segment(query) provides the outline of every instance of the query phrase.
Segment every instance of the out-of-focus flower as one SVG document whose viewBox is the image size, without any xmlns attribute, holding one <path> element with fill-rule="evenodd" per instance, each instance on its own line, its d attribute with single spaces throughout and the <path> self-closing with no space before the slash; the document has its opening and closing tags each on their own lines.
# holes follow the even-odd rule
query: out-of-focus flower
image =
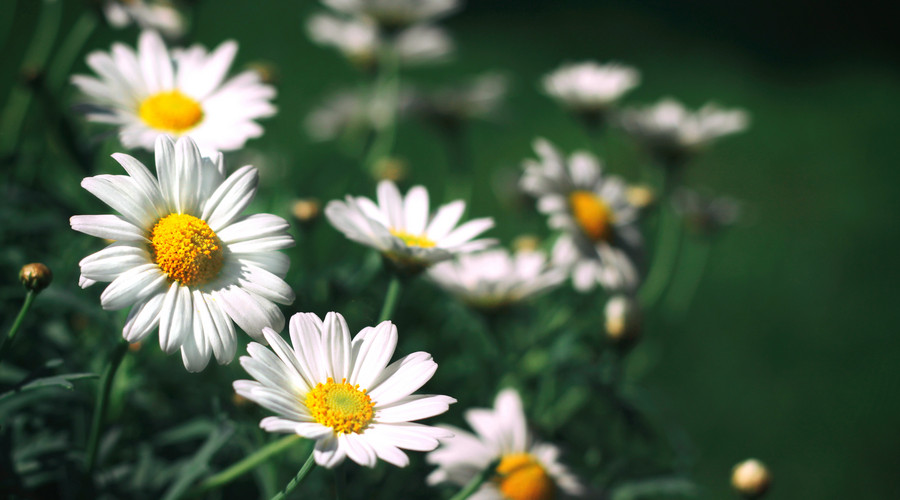
<svg viewBox="0 0 900 500">
<path fill-rule="evenodd" d="M 533 145 L 540 160 L 526 160 L 524 164 L 525 171 L 520 184 L 524 191 L 538 198 L 538 209 L 549 216 L 548 222 L 551 228 L 564 230 L 553 249 L 553 263 L 571 269 L 574 286 L 581 291 L 588 291 L 598 283 L 608 290 L 634 290 L 639 282 L 638 262 L 642 253 L 642 237 L 637 224 L 639 210 L 628 200 L 626 193 L 627 185 L 618 177 L 605 175 L 599 160 L 589 153 L 581 151 L 574 153 L 567 158 L 549 142 L 538 138 Z"/>
<path fill-rule="evenodd" d="M 505 249 L 499 248 L 459 256 L 453 261 L 439 263 L 429 270 L 428 276 L 441 287 L 464 302 L 476 308 L 489 309 L 505 306 L 546 292 L 560 284 L 566 277 L 565 271 L 549 265 L 546 255 L 540 251 L 519 251 L 514 254 Z"/>
<path fill-rule="evenodd" d="M 167 38 L 177 38 L 185 34 L 186 26 L 184 16 L 172 5 L 168 2 L 162 1 L 154 1 L 146 2 L 142 0 L 106 0 L 103 5 L 103 11 L 107 21 L 113 28 L 124 28 L 135 22 L 141 29 L 156 30 Z"/>
<path fill-rule="evenodd" d="M 408 175 L 409 171 L 409 167 L 406 161 L 401 158 L 393 157 L 383 157 L 376 161 L 373 167 L 373 175 L 378 180 L 387 180 L 397 182 L 404 180 Z"/>
<path fill-rule="evenodd" d="M 418 25 L 409 28 L 399 33 L 394 40 L 394 48 L 401 63 L 409 65 L 419 65 L 442 62 L 448 59 L 454 49 L 453 41 L 445 30 L 434 26 L 426 25 Z"/>
<path fill-rule="evenodd" d="M 582 63 L 565 65 L 544 77 L 542 81 L 545 92 L 574 112 L 598 120 L 628 91 L 638 85 L 640 78 L 638 71 L 634 68 L 616 63 L 600 64 L 591 61 Z"/>
<path fill-rule="evenodd" d="M 30 263 L 23 266 L 20 270 L 19 275 L 19 279 L 25 288 L 37 294 L 46 288 L 52 281 L 53 275 L 50 269 L 44 263 Z"/>
<path fill-rule="evenodd" d="M 607 338 L 614 343 L 620 345 L 629 345 L 638 339 L 641 333 L 642 317 L 640 305 L 637 299 L 628 295 L 616 295 L 609 299 L 605 306 L 605 327 Z"/>
<path fill-rule="evenodd" d="M 226 151 L 242 148 L 247 140 L 262 135 L 264 129 L 253 120 L 274 115 L 276 110 L 270 101 L 275 95 L 275 88 L 261 83 L 259 74 L 254 71 L 246 71 L 226 81 L 225 76 L 239 47 L 235 41 L 224 42 L 211 53 L 199 45 L 170 53 L 157 32 L 145 31 L 140 35 L 137 52 L 119 43 L 114 44 L 110 53 L 97 51 L 88 55 L 87 62 L 100 78 L 76 74 L 71 81 L 86 95 L 91 106 L 87 113 L 87 120 L 118 126 L 120 140 L 125 147 L 152 149 L 156 138 L 162 134 L 191 137 L 205 154 L 212 154 L 215 150 Z"/>
<path fill-rule="evenodd" d="M 238 380 L 233 383 L 235 392 L 280 415 L 263 418 L 259 426 L 270 432 L 293 433 L 316 441 L 314 456 L 318 464 L 330 468 L 342 462 L 346 457 L 363 466 L 373 467 L 379 459 L 403 468 L 410 460 L 400 448 L 427 452 L 438 446 L 438 440 L 452 436 L 447 430 L 412 422 L 445 412 L 455 399 L 447 396 L 412 394 L 433 377 L 437 367 L 430 354 L 423 352 L 412 353 L 388 365 L 397 344 L 397 328 L 389 321 L 363 329 L 351 340 L 348 326 L 341 315 L 331 311 L 323 320 L 311 313 L 294 314 L 290 322 L 291 346 L 270 328 L 263 331 L 271 349 L 253 342 L 248 347 L 249 356 L 240 357 L 241 366 L 257 380 Z"/>
<path fill-rule="evenodd" d="M 180 138 L 176 144 L 169 136 L 160 136 L 156 143 L 156 178 L 142 163 L 127 154 L 113 154 L 129 175 L 100 175 L 83 179 L 82 186 L 122 215 L 80 215 L 71 217 L 72 229 L 115 242 L 80 261 L 82 288 L 98 282 L 111 282 L 100 296 L 102 308 L 112 311 L 132 306 L 122 333 L 127 342 L 140 342 L 158 326 L 160 346 L 168 354 L 180 349 L 186 369 L 196 372 L 205 368 L 212 353 L 220 364 L 232 361 L 237 344 L 233 322 L 253 337 L 261 340 L 263 327 L 281 328 L 285 320 L 276 303 L 291 304 L 295 294 L 283 279 L 290 265 L 287 256 L 276 251 L 293 245 L 286 220 L 270 214 L 240 215 L 254 197 L 258 181 L 256 169 L 248 165 L 226 177 L 221 153 L 214 159 L 204 158 L 191 138 Z"/>
<path fill-rule="evenodd" d="M 733 468 L 731 481 L 734 488 L 747 499 L 754 499 L 762 497 L 768 490 L 771 484 L 771 476 L 766 466 L 758 460 L 754 459 L 748 459 L 738 464 Z"/>
<path fill-rule="evenodd" d="M 682 187 L 673 193 L 673 203 L 676 210 L 682 217 L 689 230 L 696 234 L 703 236 L 713 236 L 719 233 L 724 229 L 733 225 L 740 219 L 741 209 L 739 202 L 733 198 L 725 196 L 717 197 Z"/>
<path fill-rule="evenodd" d="M 321 214 L 321 204 L 319 200 L 315 198 L 296 199 L 291 207 L 291 211 L 295 218 L 303 224 L 309 224 L 317 220 Z"/>
<path fill-rule="evenodd" d="M 311 139 L 318 141 L 334 140 L 346 133 L 363 132 L 367 130 L 378 130 L 382 128 L 390 121 L 392 114 L 389 102 L 381 96 L 352 90 L 341 90 L 322 100 L 321 104 L 308 115 L 304 122 L 304 128 Z M 395 111 L 399 117 L 408 113 L 412 102 L 411 94 L 401 91 Z"/>
<path fill-rule="evenodd" d="M 443 427 L 455 435 L 451 438 L 443 441 L 438 449 L 428 454 L 427 461 L 439 467 L 426 478 L 429 484 L 449 483 L 464 486 L 495 460 L 500 460 L 493 477 L 485 482 L 470 498 L 481 500 L 549 500 L 569 496 L 579 496 L 584 492 L 584 488 L 577 478 L 558 460 L 560 449 L 553 445 L 536 441 L 528 430 L 520 397 L 515 390 L 505 389 L 498 394 L 493 408 L 474 408 L 466 411 L 465 418 L 477 435 L 448 425 Z"/>
<path fill-rule="evenodd" d="M 626 196 L 631 204 L 640 209 L 646 209 L 654 205 L 657 201 L 657 196 L 655 190 L 646 185 L 632 185 L 627 188 L 626 192 Z"/>
<path fill-rule="evenodd" d="M 377 190 L 377 204 L 368 198 L 347 196 L 345 201 L 334 200 L 328 203 L 325 210 L 326 216 L 333 226 L 345 234 L 347 238 L 376 249 L 404 271 L 414 273 L 423 270 L 435 263 L 449 259 L 458 254 L 473 252 L 495 244 L 493 239 L 473 239 L 494 225 L 492 218 L 474 219 L 456 227 L 465 209 L 465 202 L 458 200 L 442 206 L 432 218 L 429 213 L 429 195 L 423 186 L 412 187 L 404 198 L 394 183 L 389 181 L 380 181 Z"/>
<path fill-rule="evenodd" d="M 322 0 L 323 4 L 337 11 L 356 16 L 370 18 L 385 30 L 390 31 L 400 29 L 415 24 L 432 21 L 450 14 L 461 6 L 460 0 Z"/>
<path fill-rule="evenodd" d="M 421 92 L 417 94 L 412 108 L 427 120 L 446 126 L 455 126 L 467 120 L 488 118 L 497 113 L 508 91 L 509 83 L 505 76 L 495 73 L 485 73 L 461 85 L 441 88 L 431 92 Z"/>
<path fill-rule="evenodd" d="M 695 112 L 688 111 L 680 102 L 667 98 L 649 107 L 624 110 L 621 117 L 621 126 L 666 167 L 677 167 L 692 154 L 705 147 L 719 137 L 743 131 L 749 124 L 749 116 L 745 111 L 738 109 L 723 109 L 712 103 L 707 104 Z"/>
</svg>

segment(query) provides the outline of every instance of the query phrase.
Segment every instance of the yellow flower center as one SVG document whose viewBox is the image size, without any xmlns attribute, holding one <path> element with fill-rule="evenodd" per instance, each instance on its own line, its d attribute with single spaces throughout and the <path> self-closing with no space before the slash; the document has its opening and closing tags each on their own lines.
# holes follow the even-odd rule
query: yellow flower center
<svg viewBox="0 0 900 500">
<path fill-rule="evenodd" d="M 341 383 L 335 383 L 330 376 L 325 383 L 319 383 L 307 394 L 305 403 L 316 422 L 332 428 L 337 434 L 361 433 L 373 418 L 373 410 L 374 404 L 366 393 L 366 389 L 359 389 L 359 384 L 351 385 L 343 378 Z"/>
<path fill-rule="evenodd" d="M 605 241 L 611 238 L 613 229 L 614 215 L 608 204 L 590 191 L 578 190 L 569 195 L 569 204 L 574 217 L 585 234 L 594 241 Z"/>
<path fill-rule="evenodd" d="M 204 115 L 203 110 L 198 102 L 177 90 L 159 92 L 147 98 L 139 106 L 139 116 L 146 124 L 155 129 L 178 133 L 191 129 L 201 121 Z"/>
<path fill-rule="evenodd" d="M 436 247 L 436 243 L 428 238 L 424 235 L 414 235 L 401 230 L 390 229 L 391 234 L 401 239 L 408 246 L 414 246 L 424 248 Z"/>
<path fill-rule="evenodd" d="M 494 480 L 504 497 L 509 500 L 553 500 L 556 496 L 556 485 L 535 457 L 527 453 L 517 453 L 504 456 L 496 469 L 497 475 Z"/>
<path fill-rule="evenodd" d="M 170 281 L 177 281 L 185 286 L 203 285 L 217 276 L 223 265 L 223 244 L 215 233 L 203 220 L 187 214 L 171 214 L 159 220 L 150 232 L 151 253 L 159 268 L 167 274 Z"/>
</svg>

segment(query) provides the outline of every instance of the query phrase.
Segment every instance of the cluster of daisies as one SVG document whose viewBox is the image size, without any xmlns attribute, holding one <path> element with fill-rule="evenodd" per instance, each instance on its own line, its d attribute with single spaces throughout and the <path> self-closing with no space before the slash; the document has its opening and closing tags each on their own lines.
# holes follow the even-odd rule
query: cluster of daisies
<svg viewBox="0 0 900 500">
<path fill-rule="evenodd" d="M 264 131 L 257 120 L 274 115 L 275 90 L 253 70 L 228 77 L 238 46 L 229 40 L 210 52 L 200 45 L 171 49 L 163 38 L 177 36 L 184 22 L 165 6 L 140 2 L 110 3 L 105 10 L 112 24 L 134 22 L 144 28 L 135 49 L 119 43 L 86 58 L 95 75 L 76 75 L 72 79 L 89 104 L 87 121 L 115 126 L 124 148 L 153 150 L 156 172 L 126 153 L 112 155 L 127 174 L 88 176 L 81 185 L 117 213 L 71 217 L 72 229 L 109 241 L 107 247 L 81 260 L 81 287 L 108 282 L 99 299 L 104 310 L 130 309 L 122 333 L 127 342 L 142 342 L 155 330 L 163 352 L 180 352 L 187 371 L 202 371 L 213 357 L 222 365 L 235 359 L 239 328 L 253 339 L 240 363 L 254 379 L 234 381 L 235 392 L 276 413 L 259 424 L 267 431 L 293 433 L 316 441 L 315 462 L 329 468 L 347 459 L 371 467 L 379 459 L 401 467 L 409 462 L 404 450 L 432 451 L 427 460 L 437 466 L 427 482 L 465 484 L 496 460 L 495 478 L 484 483 L 473 498 L 546 499 L 584 493 L 585 487 L 558 462 L 559 448 L 535 440 L 528 429 L 520 396 L 510 388 L 499 393 L 493 409 L 469 409 L 464 416 L 474 431 L 415 423 L 447 411 L 453 397 L 415 393 L 434 375 L 437 365 L 428 353 L 416 352 L 391 362 L 399 333 L 389 320 L 353 334 L 341 314 L 294 314 L 289 323 L 290 344 L 280 335 L 286 321 L 279 305 L 292 305 L 296 296 L 285 279 L 290 263 L 283 250 L 294 245 L 286 219 L 270 214 L 244 214 L 257 192 L 259 173 L 251 165 L 227 173 L 222 152 L 237 150 Z M 472 307 L 489 309 L 507 306 L 546 293 L 568 279 L 583 293 L 600 286 L 615 298 L 607 305 L 608 325 L 624 326 L 644 274 L 640 214 L 647 205 L 623 179 L 607 173 L 600 159 L 584 150 L 566 154 L 543 138 L 534 142 L 535 158 L 524 161 L 520 186 L 559 233 L 548 252 L 527 244 L 512 252 L 481 236 L 495 224 L 490 217 L 462 221 L 467 203 L 457 199 L 432 212 L 427 188 L 416 185 L 403 194 L 390 179 L 378 183 L 375 200 L 357 195 L 329 202 L 324 211 L 329 222 L 349 239 L 379 251 L 392 272 L 410 277 L 422 275 Z M 617 100 L 639 82 L 638 71 L 623 65 L 590 63 L 566 65 L 544 78 L 544 90 L 592 127 L 615 123 L 639 140 L 666 168 L 674 168 L 717 137 L 744 129 L 746 114 L 707 106 L 693 113 L 669 98 L 650 108 L 617 111 Z M 453 45 L 434 21 L 458 9 L 457 0 L 322 0 L 332 13 L 316 15 L 307 23 L 312 40 L 338 49 L 354 63 L 371 67 L 380 52 L 406 64 L 447 57 Z M 456 118 L 474 116 L 493 106 L 505 85 L 489 76 L 463 92 L 446 91 L 430 104 L 432 111 Z M 359 114 L 361 102 L 344 106 Z"/>
</svg>

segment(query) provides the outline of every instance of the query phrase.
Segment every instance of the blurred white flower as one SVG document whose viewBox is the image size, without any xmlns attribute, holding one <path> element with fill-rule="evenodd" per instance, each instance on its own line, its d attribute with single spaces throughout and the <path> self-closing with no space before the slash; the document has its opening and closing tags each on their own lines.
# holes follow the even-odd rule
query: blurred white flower
<svg viewBox="0 0 900 500">
<path fill-rule="evenodd" d="M 473 307 L 484 308 L 495 308 L 518 302 L 545 292 L 559 285 L 566 277 L 565 271 L 549 265 L 547 256 L 539 250 L 521 250 L 512 255 L 507 249 L 498 248 L 470 254 L 460 255 L 454 261 L 442 262 L 432 267 L 428 273 L 429 278 L 447 291 Z"/>
<path fill-rule="evenodd" d="M 745 130 L 749 124 L 749 116 L 745 111 L 738 109 L 723 109 L 712 103 L 707 104 L 695 112 L 688 111 L 680 102 L 667 98 L 649 107 L 623 110 L 621 118 L 621 126 L 659 160 L 668 166 L 678 166 L 686 157 L 711 143 L 719 137 L 736 133 Z"/>
<path fill-rule="evenodd" d="M 271 348 L 255 343 L 248 345 L 248 355 L 240 358 L 241 365 L 257 380 L 238 380 L 232 385 L 238 394 L 278 414 L 261 420 L 260 427 L 270 432 L 293 433 L 316 441 L 314 456 L 317 464 L 331 468 L 341 463 L 346 457 L 363 466 L 374 467 L 378 458 L 399 467 L 407 466 L 410 460 L 400 448 L 418 451 L 430 451 L 438 446 L 438 440 L 452 436 L 447 430 L 412 422 L 445 412 L 456 400 L 448 396 L 412 394 L 433 377 L 437 367 L 430 354 L 423 352 L 412 353 L 388 365 L 398 342 L 397 328 L 389 321 L 363 329 L 351 340 L 348 326 L 340 314 L 329 312 L 323 320 L 313 313 L 294 314 L 290 322 L 291 346 L 273 329 L 265 329 L 264 334 Z"/>
<path fill-rule="evenodd" d="M 368 198 L 347 196 L 345 201 L 333 200 L 326 205 L 325 213 L 330 223 L 348 238 L 376 249 L 402 269 L 411 273 L 421 271 L 437 262 L 450 259 L 455 255 L 484 249 L 496 243 L 493 239 L 472 239 L 494 226 L 492 218 L 475 219 L 456 227 L 465 209 L 465 202 L 458 200 L 442 206 L 432 218 L 429 213 L 429 195 L 422 185 L 411 188 L 404 199 L 394 183 L 386 180 L 379 182 L 377 190 L 377 204 Z"/>
<path fill-rule="evenodd" d="M 712 236 L 717 234 L 722 230 L 737 223 L 740 217 L 741 211 L 740 203 L 733 198 L 725 196 L 715 196 L 685 188 L 680 188 L 673 193 L 673 203 L 676 210 L 683 218 L 687 226 L 692 232 L 705 236 Z"/>
<path fill-rule="evenodd" d="M 334 140 L 345 133 L 380 129 L 384 127 L 392 117 L 391 103 L 380 94 L 375 94 L 353 90 L 340 90 L 323 99 L 318 107 L 311 111 L 304 121 L 304 128 L 312 140 L 320 141 Z M 409 112 L 412 102 L 412 96 L 401 89 L 395 112 L 399 117 Z"/>
<path fill-rule="evenodd" d="M 608 290 L 634 290 L 639 283 L 638 263 L 641 258 L 643 241 L 637 223 L 639 211 L 627 198 L 627 184 L 620 177 L 605 175 L 598 158 L 584 151 L 575 152 L 567 158 L 549 142 L 538 138 L 533 145 L 539 157 L 538 161 L 529 159 L 524 162 L 525 171 L 520 184 L 523 190 L 538 199 L 538 210 L 548 215 L 549 227 L 564 231 L 553 248 L 553 263 L 571 269 L 574 287 L 581 291 L 589 291 L 598 283 Z"/>
<path fill-rule="evenodd" d="M 442 62 L 449 58 L 454 49 L 453 41 L 444 29 L 429 25 L 417 25 L 404 30 L 397 35 L 394 40 L 394 47 L 401 64 L 412 65 L 419 65 Z"/>
<path fill-rule="evenodd" d="M 508 79 L 503 75 L 496 73 L 485 73 L 460 85 L 444 87 L 431 92 L 419 92 L 416 96 L 413 105 L 414 109 L 426 119 L 446 124 L 456 124 L 466 120 L 480 118 L 489 118 L 498 112 L 509 88 Z"/>
<path fill-rule="evenodd" d="M 414 24 L 431 21 L 448 15 L 459 8 L 461 4 L 460 0 L 322 0 L 323 4 L 335 10 L 348 14 L 370 18 L 379 25 L 387 29 L 398 29 Z"/>
<path fill-rule="evenodd" d="M 560 449 L 552 444 L 537 442 L 528 430 L 520 397 L 515 390 L 505 389 L 497 395 L 493 408 L 474 408 L 466 411 L 465 418 L 477 436 L 456 427 L 442 426 L 455 436 L 441 442 L 440 447 L 427 455 L 427 461 L 439 467 L 426 478 L 429 484 L 449 483 L 464 486 L 496 459 L 500 460 L 494 476 L 488 480 L 469 498 L 476 500 L 551 500 L 562 497 L 583 495 L 585 489 L 579 481 L 558 459 Z"/>
<path fill-rule="evenodd" d="M 162 1 L 154 1 L 146 2 L 142 0 L 106 0 L 103 5 L 103 11 L 108 23 L 115 28 L 124 28 L 134 23 L 142 29 L 154 30 L 158 31 L 167 38 L 177 38 L 183 35 L 186 29 L 185 19 L 181 12 L 168 2 Z"/>
<path fill-rule="evenodd" d="M 263 327 L 281 328 L 285 320 L 276 303 L 291 304 L 295 295 L 284 279 L 290 263 L 287 256 L 276 251 L 293 245 L 286 220 L 270 214 L 240 215 L 254 197 L 258 181 L 257 169 L 247 165 L 226 177 L 221 153 L 215 159 L 203 158 L 194 142 L 186 136 L 175 143 L 167 136 L 160 136 L 156 143 L 156 178 L 142 163 L 128 155 L 118 153 L 113 155 L 129 175 L 100 175 L 83 179 L 82 186 L 122 215 L 78 215 L 71 218 L 72 229 L 115 242 L 80 261 L 82 288 L 98 282 L 111 282 L 100 297 L 102 308 L 112 311 L 132 306 L 122 333 L 127 342 L 140 342 L 158 326 L 160 346 L 168 354 L 180 349 L 186 369 L 198 372 L 207 366 L 211 353 L 221 365 L 233 360 L 237 343 L 232 321 L 253 337 L 261 340 Z"/>
<path fill-rule="evenodd" d="M 87 113 L 87 120 L 118 126 L 120 140 L 125 147 L 151 149 L 157 137 L 162 134 L 191 137 L 205 154 L 215 151 L 228 151 L 241 148 L 249 138 L 260 137 L 264 129 L 253 120 L 274 115 L 277 109 L 269 102 L 275 95 L 275 88 L 261 83 L 257 71 L 246 71 L 226 81 L 225 77 L 237 51 L 237 42 L 227 40 L 210 53 L 198 45 L 170 53 L 157 32 L 145 31 L 140 35 L 137 52 L 119 43 L 114 43 L 110 53 L 97 51 L 88 55 L 87 62 L 100 78 L 76 74 L 71 80 L 88 98 L 91 107 Z"/>
<path fill-rule="evenodd" d="M 546 93 L 574 111 L 581 112 L 603 112 L 613 105 L 625 93 L 639 84 L 640 78 L 639 72 L 634 68 L 616 63 L 600 64 L 591 61 L 582 63 L 565 65 L 544 77 L 542 83 Z"/>
</svg>

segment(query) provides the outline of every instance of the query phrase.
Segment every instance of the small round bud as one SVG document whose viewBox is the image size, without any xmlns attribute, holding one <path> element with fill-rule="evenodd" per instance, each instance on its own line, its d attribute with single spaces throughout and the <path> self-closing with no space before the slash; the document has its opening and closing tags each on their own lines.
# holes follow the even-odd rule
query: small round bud
<svg viewBox="0 0 900 500">
<path fill-rule="evenodd" d="M 38 293 L 47 287 L 52 282 L 52 273 L 48 267 L 41 263 L 30 263 L 22 267 L 19 274 L 19 278 L 23 285 L 29 290 Z"/>
<path fill-rule="evenodd" d="M 622 345 L 629 345 L 640 337 L 641 331 L 642 316 L 640 306 L 635 298 L 624 295 L 615 295 L 606 303 L 605 310 L 605 315 L 606 319 L 605 326 L 607 338 L 614 343 Z"/>
<path fill-rule="evenodd" d="M 537 236 L 531 235 L 521 235 L 514 240 L 512 245 L 514 249 L 518 252 L 523 251 L 533 251 L 537 250 L 540 246 L 541 242 Z"/>
<path fill-rule="evenodd" d="M 652 188 L 644 185 L 636 185 L 632 186 L 629 186 L 626 191 L 626 197 L 629 203 L 640 209 L 645 209 L 653 205 L 656 201 L 656 194 Z"/>
<path fill-rule="evenodd" d="M 733 488 L 746 498 L 751 499 L 759 498 L 764 495 L 769 488 L 771 481 L 770 473 L 764 464 L 758 460 L 754 459 L 748 459 L 738 464 L 733 468 L 731 480 Z"/>
<path fill-rule="evenodd" d="M 407 177 L 408 173 L 408 166 L 404 160 L 397 158 L 387 157 L 377 161 L 373 167 L 373 173 L 376 178 L 380 180 L 389 180 L 395 182 L 401 181 Z"/>
<path fill-rule="evenodd" d="M 310 223 L 316 220 L 321 213 L 321 204 L 319 200 L 315 198 L 306 198 L 302 199 L 298 199 L 294 201 L 291 210 L 294 217 L 303 223 Z"/>
</svg>

